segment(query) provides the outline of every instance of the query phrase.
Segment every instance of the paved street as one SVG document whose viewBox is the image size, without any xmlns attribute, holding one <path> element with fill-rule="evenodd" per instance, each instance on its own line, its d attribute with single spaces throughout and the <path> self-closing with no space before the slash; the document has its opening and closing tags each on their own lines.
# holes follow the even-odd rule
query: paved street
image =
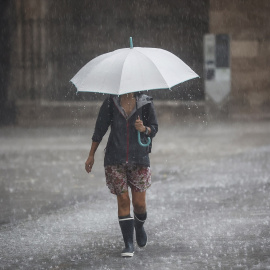
<svg viewBox="0 0 270 270">
<path fill-rule="evenodd" d="M 270 269 L 270 122 L 263 121 L 235 123 L 176 123 L 164 122 L 160 123 L 160 130 L 153 142 L 153 151 L 151 155 L 152 171 L 152 185 L 148 192 L 148 219 L 145 226 L 149 237 L 148 246 L 142 250 L 137 247 L 133 259 L 124 259 L 120 257 L 123 243 L 118 223 L 115 197 L 110 194 L 105 184 L 103 169 L 103 150 L 105 146 L 105 138 L 98 150 L 93 173 L 88 175 L 84 170 L 84 163 L 88 154 L 94 125 L 90 121 L 87 127 L 67 127 L 27 128 L 12 127 L 0 128 L 0 269 L 164 269 Z"/>
</svg>

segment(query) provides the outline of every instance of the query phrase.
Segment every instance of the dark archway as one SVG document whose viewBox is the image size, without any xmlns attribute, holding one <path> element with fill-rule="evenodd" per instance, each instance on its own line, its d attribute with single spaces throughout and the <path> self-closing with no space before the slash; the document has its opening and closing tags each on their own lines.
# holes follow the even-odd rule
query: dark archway
<svg viewBox="0 0 270 270">
<path fill-rule="evenodd" d="M 12 1 L 6 0 L 2 0 L 0 3 L 0 125 L 14 123 L 15 121 L 15 106 L 13 102 L 8 99 L 8 89 L 10 66 L 10 54 L 11 46 L 10 41 L 11 29 L 12 25 L 11 24 L 11 20 L 12 14 L 10 14 L 10 2 Z"/>
<path fill-rule="evenodd" d="M 57 61 L 58 68 L 47 95 L 58 100 L 84 100 L 103 99 L 102 94 L 76 94 L 76 89 L 67 83 L 79 68 L 97 55 L 120 48 L 129 47 L 129 36 L 133 36 L 134 46 L 149 47 L 159 47 L 174 53 L 190 66 L 202 78 L 203 74 L 203 35 L 208 32 L 208 26 L 209 0 L 189 0 L 175 1 L 171 0 L 133 1 L 118 0 L 112 1 L 83 1 L 77 2 L 66 0 L 51 3 L 50 24 L 50 36 L 55 37 L 52 41 L 53 51 L 51 55 L 51 62 Z M 155 91 L 151 92 L 155 99 L 161 99 L 200 100 L 204 99 L 203 79 L 196 79 L 183 83 L 172 91 Z"/>
</svg>

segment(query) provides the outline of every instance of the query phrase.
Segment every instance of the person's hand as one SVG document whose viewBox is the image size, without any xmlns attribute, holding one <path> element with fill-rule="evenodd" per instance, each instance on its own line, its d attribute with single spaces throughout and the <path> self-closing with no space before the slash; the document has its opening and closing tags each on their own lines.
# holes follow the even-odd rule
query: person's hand
<svg viewBox="0 0 270 270">
<path fill-rule="evenodd" d="M 145 132 L 146 127 L 143 125 L 143 121 L 139 119 L 141 118 L 138 116 L 138 118 L 135 122 L 135 126 L 136 130 L 140 131 L 141 132 Z"/>
<path fill-rule="evenodd" d="M 94 156 L 89 156 L 85 163 L 85 169 L 87 173 L 90 173 L 94 164 Z"/>
</svg>

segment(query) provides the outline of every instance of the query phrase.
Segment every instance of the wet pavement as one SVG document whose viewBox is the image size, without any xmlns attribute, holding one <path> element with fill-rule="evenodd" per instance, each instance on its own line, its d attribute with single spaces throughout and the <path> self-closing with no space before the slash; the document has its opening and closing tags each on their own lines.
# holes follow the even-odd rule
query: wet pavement
<svg viewBox="0 0 270 270">
<path fill-rule="evenodd" d="M 153 151 L 151 155 L 152 171 L 152 185 L 148 192 L 148 219 L 145 225 L 149 238 L 148 246 L 144 249 L 136 248 L 134 258 L 124 259 L 119 256 L 123 245 L 117 218 L 116 199 L 107 189 L 103 170 L 103 151 L 106 138 L 102 143 L 97 153 L 93 173 L 88 175 L 84 170 L 84 162 L 88 154 L 91 140 L 93 123 L 89 123 L 89 127 L 0 128 L 0 269 L 186 269 L 270 269 L 270 197 L 270 122 L 256 121 L 258 122 L 232 123 L 160 123 L 160 130 L 153 142 Z"/>
</svg>

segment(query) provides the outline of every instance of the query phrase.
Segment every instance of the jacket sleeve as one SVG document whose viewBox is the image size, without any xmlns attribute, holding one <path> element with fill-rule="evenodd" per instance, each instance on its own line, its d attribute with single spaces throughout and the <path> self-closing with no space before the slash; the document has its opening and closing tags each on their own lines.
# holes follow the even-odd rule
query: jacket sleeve
<svg viewBox="0 0 270 270">
<path fill-rule="evenodd" d="M 156 137 L 155 136 L 158 131 L 158 123 L 155 110 L 153 102 L 152 102 L 148 105 L 149 107 L 148 113 L 147 126 L 151 128 L 151 134 L 150 132 L 149 137 L 154 138 L 152 137 Z"/>
<path fill-rule="evenodd" d="M 103 137 L 106 133 L 111 123 L 113 115 L 113 111 L 111 99 L 110 97 L 109 97 L 105 99 L 101 107 L 96 121 L 94 133 L 92 137 L 92 140 L 95 142 L 101 142 Z"/>
</svg>

